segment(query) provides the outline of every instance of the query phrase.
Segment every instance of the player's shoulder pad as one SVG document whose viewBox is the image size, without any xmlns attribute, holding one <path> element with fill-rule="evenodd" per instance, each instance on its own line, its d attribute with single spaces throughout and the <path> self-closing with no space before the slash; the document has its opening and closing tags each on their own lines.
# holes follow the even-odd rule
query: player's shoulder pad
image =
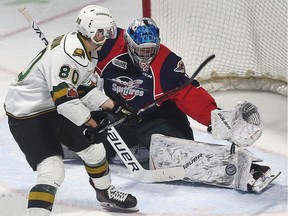
<svg viewBox="0 0 288 216">
<path fill-rule="evenodd" d="M 87 55 L 85 51 L 84 45 L 78 37 L 76 32 L 71 32 L 66 35 L 64 39 L 63 46 L 64 51 L 70 58 L 83 67 L 87 67 L 89 64 L 89 60 Z"/>
<path fill-rule="evenodd" d="M 159 53 L 161 51 L 163 53 L 168 53 L 168 54 L 172 52 L 168 47 L 161 43 L 160 46 Z"/>
<path fill-rule="evenodd" d="M 184 62 L 183 62 L 182 58 L 175 53 L 170 50 L 169 48 L 162 44 L 160 46 L 160 50 L 159 52 L 161 56 L 164 56 L 166 52 L 166 54 L 167 56 L 165 61 L 167 66 L 167 71 L 169 70 L 170 71 L 168 68 L 173 68 L 173 71 L 176 73 L 180 73 L 184 74 L 186 73 L 185 68 Z"/>
</svg>

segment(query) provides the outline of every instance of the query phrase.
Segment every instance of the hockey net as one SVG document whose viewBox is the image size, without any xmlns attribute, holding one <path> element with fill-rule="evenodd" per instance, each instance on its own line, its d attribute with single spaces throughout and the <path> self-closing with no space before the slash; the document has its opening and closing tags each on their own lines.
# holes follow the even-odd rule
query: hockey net
<svg viewBox="0 0 288 216">
<path fill-rule="evenodd" d="M 190 76 L 196 69 L 206 58 L 212 54 L 216 55 L 215 59 L 205 67 L 197 77 L 197 79 L 208 91 L 229 90 L 233 89 L 274 91 L 287 97 L 287 0 L 142 0 L 143 4 L 143 16 L 150 17 L 155 20 L 160 29 L 161 42 L 177 54 L 182 57 L 186 67 L 187 72 Z"/>
</svg>

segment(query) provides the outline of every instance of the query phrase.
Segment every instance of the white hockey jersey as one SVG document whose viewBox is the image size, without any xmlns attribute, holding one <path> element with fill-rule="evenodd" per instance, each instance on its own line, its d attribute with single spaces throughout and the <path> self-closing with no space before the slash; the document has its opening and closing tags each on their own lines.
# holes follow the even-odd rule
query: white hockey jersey
<svg viewBox="0 0 288 216">
<path fill-rule="evenodd" d="M 90 53 L 86 50 L 82 37 L 75 32 L 73 32 L 60 36 L 56 38 L 30 62 L 28 66 L 21 72 L 13 83 L 9 87 L 4 106 L 7 114 L 15 118 L 23 119 L 28 118 L 44 113 L 55 110 L 69 119 L 77 125 L 81 125 L 89 119 L 90 115 L 90 111 L 98 109 L 108 98 L 105 94 L 96 87 L 94 70 L 98 60 L 96 50 Z"/>
</svg>

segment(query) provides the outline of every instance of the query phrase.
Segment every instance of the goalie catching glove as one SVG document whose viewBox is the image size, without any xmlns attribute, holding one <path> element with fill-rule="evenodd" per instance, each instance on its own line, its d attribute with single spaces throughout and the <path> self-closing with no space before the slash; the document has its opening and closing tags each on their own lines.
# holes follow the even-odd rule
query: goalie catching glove
<svg viewBox="0 0 288 216">
<path fill-rule="evenodd" d="M 130 126 L 134 125 L 141 121 L 140 117 L 136 114 L 138 114 L 138 110 L 133 106 L 126 101 L 121 95 L 114 93 L 116 94 L 112 94 L 110 97 L 115 103 L 114 107 L 110 110 L 110 112 L 116 120 L 118 120 L 122 118 L 126 118 L 125 119 L 122 124 L 128 126 L 126 125 Z"/>
<path fill-rule="evenodd" d="M 228 110 L 213 110 L 211 113 L 211 118 L 212 134 L 213 138 L 218 139 L 225 139 L 230 141 L 234 143 L 238 146 L 244 147 L 252 145 L 262 134 L 261 121 L 259 113 L 257 107 L 251 103 L 246 101 L 238 103 L 235 108 Z"/>
<path fill-rule="evenodd" d="M 87 126 L 83 126 L 85 127 L 85 130 L 83 132 L 84 136 L 87 138 L 89 143 L 91 144 L 100 143 L 106 140 L 107 138 L 107 127 L 109 122 L 108 117 L 106 113 L 102 111 L 95 111 L 91 112 L 91 118 L 92 118 L 96 121 L 97 125 L 95 128 Z"/>
</svg>

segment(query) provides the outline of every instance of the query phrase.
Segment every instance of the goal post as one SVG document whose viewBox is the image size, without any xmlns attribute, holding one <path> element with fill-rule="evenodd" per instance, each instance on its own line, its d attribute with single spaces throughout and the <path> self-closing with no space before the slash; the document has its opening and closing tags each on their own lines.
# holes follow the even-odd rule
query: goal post
<svg viewBox="0 0 288 216">
<path fill-rule="evenodd" d="M 197 80 L 209 91 L 228 90 L 232 89 L 272 91 L 287 96 L 287 12 L 287 0 L 142 0 L 143 10 L 143 16 L 153 18 L 156 22 L 160 29 L 160 34 L 161 42 L 177 54 L 182 57 L 186 67 L 187 72 L 189 76 L 206 57 L 212 54 L 216 55 L 215 59 L 197 76 Z"/>
</svg>

